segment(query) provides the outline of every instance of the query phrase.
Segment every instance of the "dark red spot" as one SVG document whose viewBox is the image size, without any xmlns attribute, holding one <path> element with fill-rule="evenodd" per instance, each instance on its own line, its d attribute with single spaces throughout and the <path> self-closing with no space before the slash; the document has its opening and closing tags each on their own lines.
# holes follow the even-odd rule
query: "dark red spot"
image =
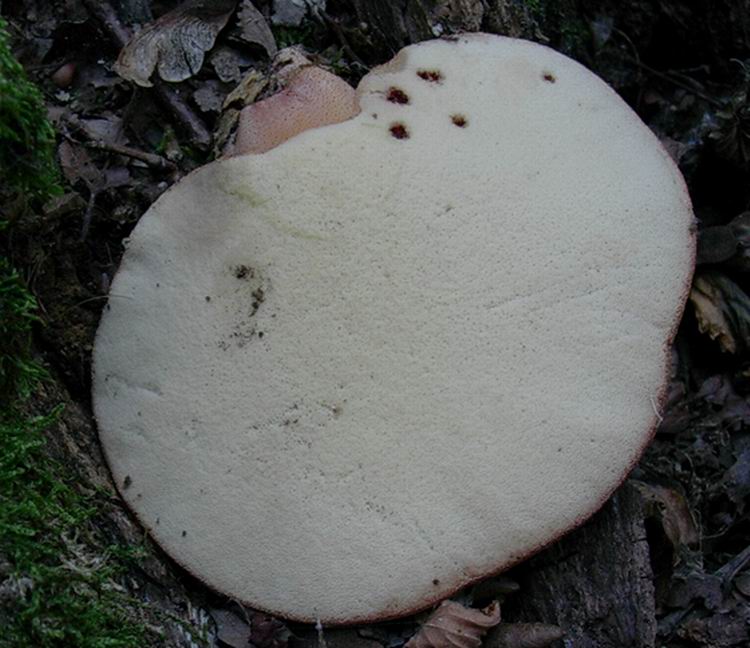
<svg viewBox="0 0 750 648">
<path fill-rule="evenodd" d="M 553 74 L 549 72 L 545 72 L 544 74 L 543 72 L 543 77 L 544 81 L 551 83 L 555 83 L 556 82 L 556 78 Z"/>
<path fill-rule="evenodd" d="M 435 578 L 437 579 L 433 579 L 432 584 L 436 586 L 440 584 L 440 583 L 439 579 Z"/>
<path fill-rule="evenodd" d="M 397 139 L 409 139 L 409 133 L 405 125 L 401 123 L 395 123 L 390 126 L 390 132 L 393 137 Z"/>
<path fill-rule="evenodd" d="M 402 90 L 395 87 L 390 87 L 386 97 L 389 102 L 400 104 L 409 104 L 409 98 L 407 94 Z"/>
<path fill-rule="evenodd" d="M 434 83 L 439 83 L 442 81 L 443 77 L 442 73 L 438 70 L 426 70 L 422 69 L 417 71 L 417 75 L 422 79 L 429 82 Z"/>
<path fill-rule="evenodd" d="M 453 124 L 461 128 L 465 128 L 467 124 L 467 120 L 464 115 L 458 114 L 451 115 L 451 120 Z"/>
</svg>

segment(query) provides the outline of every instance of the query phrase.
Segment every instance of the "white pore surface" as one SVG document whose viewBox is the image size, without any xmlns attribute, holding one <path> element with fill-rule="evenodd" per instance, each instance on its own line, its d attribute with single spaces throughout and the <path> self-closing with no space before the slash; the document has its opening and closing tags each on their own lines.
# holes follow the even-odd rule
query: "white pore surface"
<svg viewBox="0 0 750 648">
<path fill-rule="evenodd" d="M 95 350 L 94 404 L 104 448 L 122 495 L 154 537 L 176 560 L 211 586 L 252 606 L 300 620 L 344 623 L 398 615 L 426 606 L 461 586 L 530 554 L 591 514 L 618 485 L 650 437 L 665 376 L 666 350 L 682 308 L 692 266 L 692 214 L 682 178 L 655 138 L 608 86 L 580 65 L 546 48 L 523 41 L 479 35 L 409 47 L 390 65 L 367 75 L 360 87 L 362 113 L 348 122 L 303 133 L 265 154 L 218 161 L 191 174 L 159 199 L 134 229 L 101 324 Z M 386 101 L 391 86 L 408 94 L 408 105 Z M 405 125 L 409 139 L 396 139 L 389 130 L 395 121 Z M 440 72 L 439 83 L 419 78 L 423 70 Z M 464 128 L 451 122 L 460 113 Z"/>
</svg>

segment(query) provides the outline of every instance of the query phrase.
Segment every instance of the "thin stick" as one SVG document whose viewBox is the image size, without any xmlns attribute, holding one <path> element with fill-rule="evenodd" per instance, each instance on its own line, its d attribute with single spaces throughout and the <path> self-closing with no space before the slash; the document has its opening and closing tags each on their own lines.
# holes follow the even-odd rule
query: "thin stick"
<svg viewBox="0 0 750 648">
<path fill-rule="evenodd" d="M 86 143 L 89 147 L 110 152 L 140 160 L 152 167 L 160 170 L 173 171 L 177 169 L 176 165 L 164 157 L 127 146 L 121 145 L 100 140 L 93 140 Z"/>
</svg>

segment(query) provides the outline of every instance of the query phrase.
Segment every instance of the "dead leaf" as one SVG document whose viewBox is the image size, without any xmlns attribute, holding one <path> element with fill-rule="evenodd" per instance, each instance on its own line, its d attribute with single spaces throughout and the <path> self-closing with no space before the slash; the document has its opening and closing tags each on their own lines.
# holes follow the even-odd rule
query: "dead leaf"
<svg viewBox="0 0 750 648">
<path fill-rule="evenodd" d="M 224 101 L 221 114 L 214 129 L 214 153 L 217 158 L 223 155 L 231 155 L 233 147 L 230 143 L 230 139 L 239 121 L 241 109 L 251 104 L 268 85 L 268 78 L 252 68 L 242 80 L 227 96 Z"/>
<path fill-rule="evenodd" d="M 503 623 L 496 627 L 488 634 L 485 644 L 485 648 L 546 648 L 564 636 L 563 632 L 558 626 L 539 623 L 515 623 L 507 624 Z"/>
<path fill-rule="evenodd" d="M 223 104 L 223 110 L 229 107 L 242 108 L 253 103 L 260 93 L 265 89 L 268 84 L 268 78 L 254 69 L 250 69 L 242 80 L 226 97 Z"/>
<path fill-rule="evenodd" d="M 704 228 L 698 232 L 698 240 L 696 264 L 710 264 L 723 262 L 731 258 L 737 250 L 738 243 L 733 230 L 730 226 L 722 225 Z"/>
<path fill-rule="evenodd" d="M 382 644 L 367 638 L 360 637 L 357 631 L 353 629 L 334 629 L 325 631 L 324 636 L 325 648 L 382 648 Z M 318 637 L 317 637 L 308 644 L 312 648 L 324 648 Z"/>
<path fill-rule="evenodd" d="M 734 584 L 738 591 L 745 597 L 750 598 L 750 571 L 744 571 L 737 576 L 734 581 Z"/>
<path fill-rule="evenodd" d="M 249 625 L 237 615 L 227 610 L 212 610 L 211 615 L 217 627 L 217 636 L 221 644 L 231 648 L 248 648 L 251 630 Z"/>
<path fill-rule="evenodd" d="M 326 9 L 326 0 L 276 0 L 273 4 L 274 8 L 272 19 L 273 24 L 285 26 L 299 26 L 307 14 L 309 8 L 313 11 Z"/>
<path fill-rule="evenodd" d="M 684 383 L 674 379 L 669 382 L 667 390 L 667 395 L 663 406 L 662 417 L 658 429 L 658 433 L 671 435 L 679 433 L 686 429 L 692 418 L 687 397 L 688 393 Z"/>
<path fill-rule="evenodd" d="M 249 616 L 251 628 L 250 645 L 256 648 L 286 648 L 290 636 L 290 632 L 283 623 L 276 618 L 260 612 L 252 610 L 246 610 Z"/>
<path fill-rule="evenodd" d="M 739 431 L 743 425 L 750 425 L 750 401 L 737 393 L 732 382 L 726 375 L 716 375 L 708 378 L 702 383 L 697 393 L 697 398 L 701 399 L 712 406 L 715 411 L 709 418 L 721 425 L 725 425 L 730 431 Z"/>
<path fill-rule="evenodd" d="M 595 49 L 600 50 L 608 43 L 614 30 L 615 22 L 613 16 L 600 14 L 590 21 L 589 25 Z"/>
<path fill-rule="evenodd" d="M 252 60 L 235 50 L 225 46 L 218 46 L 209 54 L 209 59 L 217 75 L 221 81 L 228 83 L 237 83 L 242 79 L 243 75 L 242 69 L 251 66 Z"/>
<path fill-rule="evenodd" d="M 54 197 L 44 204 L 43 209 L 45 216 L 52 218 L 59 218 L 68 214 L 85 209 L 86 203 L 78 192 L 70 192 L 60 196 Z"/>
<path fill-rule="evenodd" d="M 129 169 L 125 166 L 109 167 L 104 172 L 104 188 L 106 189 L 119 187 L 129 185 L 131 182 L 131 177 Z"/>
<path fill-rule="evenodd" d="M 273 34 L 264 17 L 249 0 L 243 0 L 241 6 L 238 16 L 238 21 L 241 31 L 241 38 L 248 43 L 257 44 L 264 48 L 269 57 L 274 57 L 278 49 Z"/>
<path fill-rule="evenodd" d="M 679 164 L 681 160 L 690 149 L 689 145 L 669 137 L 660 135 L 659 139 L 662 145 L 676 164 Z M 596 39 L 595 34 L 594 37 Z"/>
<path fill-rule="evenodd" d="M 90 191 L 99 191 L 105 184 L 105 178 L 104 173 L 97 168 L 84 148 L 73 144 L 65 139 L 58 148 L 58 154 L 63 174 L 68 182 L 72 185 L 82 179 Z"/>
<path fill-rule="evenodd" d="M 723 648 L 747 646 L 750 639 L 750 625 L 747 621 L 747 612 L 743 613 L 733 610 L 728 612 L 722 612 L 702 618 L 693 618 L 686 622 L 678 631 L 678 637 L 689 642 L 695 646 L 708 646 L 718 648 Z"/>
<path fill-rule="evenodd" d="M 199 88 L 193 92 L 193 98 L 200 109 L 204 112 L 218 112 L 221 110 L 224 98 L 224 94 L 218 82 L 209 80 L 201 84 Z"/>
<path fill-rule="evenodd" d="M 723 479 L 723 483 L 727 494 L 736 505 L 741 505 L 750 494 L 750 447 L 747 447 L 739 453 L 734 463 L 726 472 Z"/>
<path fill-rule="evenodd" d="M 417 634 L 406 644 L 405 648 L 478 648 L 482 642 L 482 638 L 487 631 L 499 623 L 500 619 L 500 608 L 498 603 L 494 602 L 485 608 L 480 610 L 465 607 L 455 601 L 444 601 L 438 607 L 426 620 Z"/>
<path fill-rule="evenodd" d="M 734 353 L 747 347 L 750 342 L 750 299 L 740 287 L 725 275 L 715 272 L 707 272 L 696 277 L 690 295 L 690 299 L 694 307 L 700 331 L 708 335 L 712 339 L 717 340 L 722 351 Z"/>
<path fill-rule="evenodd" d="M 218 34 L 224 28 L 236 5 L 236 0 L 189 0 L 148 25 L 132 38 L 121 51 L 113 68 L 120 76 L 141 86 L 148 87 L 153 85 L 150 79 L 156 67 L 163 81 L 178 82 L 189 78 L 200 70 L 206 52 L 212 48 Z"/>
<path fill-rule="evenodd" d="M 699 541 L 699 534 L 687 501 L 684 496 L 675 490 L 666 487 L 635 481 L 636 485 L 643 497 L 647 514 L 659 520 L 666 535 L 676 552 L 683 547 L 695 548 Z"/>
<path fill-rule="evenodd" d="M 708 574 L 697 568 L 686 566 L 682 571 L 675 573 L 666 602 L 671 609 L 685 609 L 699 603 L 707 610 L 717 610 L 722 604 L 723 599 L 721 578 L 713 574 Z"/>
</svg>

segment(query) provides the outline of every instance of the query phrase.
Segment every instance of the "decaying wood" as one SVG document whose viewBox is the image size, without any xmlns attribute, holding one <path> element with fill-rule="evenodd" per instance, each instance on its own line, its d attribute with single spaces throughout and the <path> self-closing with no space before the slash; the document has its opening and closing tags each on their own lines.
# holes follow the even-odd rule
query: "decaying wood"
<svg viewBox="0 0 750 648">
<path fill-rule="evenodd" d="M 519 594 L 503 609 L 506 619 L 558 625 L 564 631 L 566 645 L 577 648 L 654 648 L 657 628 L 655 614 L 654 587 L 644 524 L 643 502 L 637 489 L 627 482 L 591 521 L 519 568 L 513 574 L 522 586 Z"/>
</svg>

